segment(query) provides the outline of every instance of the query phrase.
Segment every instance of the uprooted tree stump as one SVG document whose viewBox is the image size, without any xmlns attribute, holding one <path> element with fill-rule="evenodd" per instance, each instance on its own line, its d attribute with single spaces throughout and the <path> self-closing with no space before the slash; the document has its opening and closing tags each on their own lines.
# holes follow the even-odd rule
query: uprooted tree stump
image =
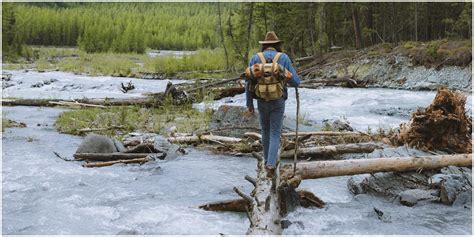
<svg viewBox="0 0 474 237">
<path fill-rule="evenodd" d="M 413 114 L 411 120 L 407 123 L 400 124 L 400 132 L 392 137 L 392 142 L 398 145 L 407 144 L 412 147 L 428 150 L 440 150 L 457 153 L 472 153 L 472 141 L 471 134 L 472 118 L 466 114 L 465 107 L 466 101 L 466 97 L 461 91 L 454 91 L 444 88 L 439 88 L 431 105 L 424 109 L 419 109 Z"/>
</svg>

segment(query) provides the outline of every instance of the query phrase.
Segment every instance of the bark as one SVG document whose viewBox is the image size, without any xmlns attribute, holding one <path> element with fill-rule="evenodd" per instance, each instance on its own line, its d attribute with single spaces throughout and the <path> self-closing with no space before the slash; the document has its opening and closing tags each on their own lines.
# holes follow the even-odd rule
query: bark
<svg viewBox="0 0 474 237">
<path fill-rule="evenodd" d="M 192 143 L 208 141 L 212 142 L 217 141 L 215 142 L 230 143 L 238 143 L 242 141 L 242 139 L 233 137 L 229 137 L 214 135 L 193 135 L 191 136 L 172 137 L 168 138 L 168 141 L 174 143 Z"/>
<path fill-rule="evenodd" d="M 346 144 L 323 146 L 310 147 L 298 148 L 298 157 L 317 157 L 319 158 L 324 157 L 331 157 L 335 155 L 349 153 L 367 153 L 371 152 L 376 149 L 382 148 L 382 146 L 378 144 L 370 143 L 356 143 L 352 144 Z M 289 150 L 281 153 L 281 159 L 291 159 L 294 155 L 294 150 Z"/>
<path fill-rule="evenodd" d="M 305 136 L 309 135 L 320 136 L 368 136 L 368 134 L 357 132 L 343 132 L 325 131 L 319 131 L 315 132 L 300 132 L 299 131 L 298 136 Z M 289 132 L 285 133 L 282 133 L 282 136 L 294 136 L 297 134 L 294 132 Z"/>
<path fill-rule="evenodd" d="M 227 48 L 225 44 L 224 34 L 223 32 L 221 16 L 221 10 L 220 3 L 218 0 L 217 4 L 218 12 L 219 30 L 221 41 L 221 43 L 223 47 L 226 60 L 226 70 L 229 70 L 229 62 Z"/>
<path fill-rule="evenodd" d="M 138 158 L 126 160 L 105 161 L 101 162 L 86 163 L 81 166 L 89 168 L 98 167 L 102 167 L 109 166 L 120 163 L 128 164 L 131 163 L 139 163 L 141 164 L 150 161 L 151 159 L 144 157 L 146 158 Z"/>
<path fill-rule="evenodd" d="M 314 80 L 306 81 L 306 83 L 302 84 L 300 87 L 304 88 L 313 84 L 330 85 L 334 85 L 342 83 L 346 83 L 348 87 L 352 88 L 354 87 L 358 87 L 358 85 L 357 81 L 347 76 L 344 76 L 344 77 L 326 80 Z"/>
<path fill-rule="evenodd" d="M 299 180 L 351 175 L 368 173 L 385 172 L 400 172 L 428 170 L 437 170 L 447 166 L 472 167 L 472 154 L 458 154 L 456 155 L 445 155 L 414 157 L 400 157 L 384 158 L 362 159 L 351 160 L 331 161 L 319 161 L 298 163 L 296 167 L 296 174 L 295 178 Z M 284 165 L 281 170 L 281 175 L 282 179 L 293 177 L 293 165 Z"/>
<path fill-rule="evenodd" d="M 244 54 L 243 63 L 243 65 L 247 65 L 249 61 L 249 54 L 250 48 L 251 34 L 253 19 L 253 12 L 254 4 L 255 3 L 251 2 L 249 8 L 249 16 L 247 26 L 246 46 Z"/>
<path fill-rule="evenodd" d="M 354 31 L 356 48 L 359 49 L 364 47 L 361 35 L 361 32 L 359 18 L 357 6 L 356 6 L 354 2 L 352 8 L 352 15 L 353 27 Z"/>
<path fill-rule="evenodd" d="M 107 108 L 106 106 L 100 105 L 89 104 L 83 103 L 75 102 L 59 101 L 61 102 L 50 101 L 49 103 L 57 105 L 66 106 L 75 106 L 86 107 L 103 108 Z"/>
<path fill-rule="evenodd" d="M 211 211 L 221 211 L 244 212 L 248 212 L 248 203 L 246 199 L 241 198 L 239 199 L 234 199 L 214 202 L 201 205 L 199 208 L 204 210 Z M 325 202 L 311 192 L 304 190 L 297 191 L 300 199 L 300 205 L 306 208 L 313 207 L 322 208 L 325 206 Z"/>
<path fill-rule="evenodd" d="M 95 99 L 90 99 L 84 98 L 86 99 L 67 100 L 49 99 L 24 99 L 6 100 L 2 100 L 2 105 L 5 106 L 54 106 L 59 104 L 57 103 L 80 103 L 94 105 L 119 106 L 134 105 L 138 105 L 151 106 L 155 105 L 154 99 L 151 97 L 141 97 L 139 98 L 109 98 L 101 99 L 103 98 Z"/>
<path fill-rule="evenodd" d="M 281 222 L 282 216 L 280 212 L 280 196 L 276 188 L 280 186 L 279 169 L 278 165 L 275 171 L 275 176 L 272 178 L 267 177 L 267 172 L 264 165 L 264 161 L 263 157 L 254 152 L 254 156 L 258 157 L 257 172 L 255 187 L 252 193 L 252 200 L 249 204 L 249 211 L 248 215 L 250 222 L 250 226 L 246 234 L 281 234 L 282 232 Z"/>
<path fill-rule="evenodd" d="M 113 153 L 76 153 L 73 155 L 76 161 L 77 160 L 81 160 L 98 161 L 107 161 L 122 160 L 126 160 L 138 158 L 144 158 L 154 153 L 124 153 L 117 152 Z"/>
</svg>

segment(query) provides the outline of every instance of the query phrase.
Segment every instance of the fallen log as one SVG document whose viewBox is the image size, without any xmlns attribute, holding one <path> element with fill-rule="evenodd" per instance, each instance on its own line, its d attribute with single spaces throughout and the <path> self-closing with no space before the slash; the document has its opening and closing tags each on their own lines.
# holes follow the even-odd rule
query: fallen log
<svg viewBox="0 0 474 237">
<path fill-rule="evenodd" d="M 314 135 L 315 136 L 367 136 L 369 135 L 364 133 L 358 132 L 345 132 L 325 131 L 315 131 L 313 132 L 298 132 L 298 136 Z M 294 132 L 285 132 L 287 133 L 282 133 L 282 136 L 296 136 L 296 133 Z"/>
<path fill-rule="evenodd" d="M 222 211 L 243 212 L 247 212 L 249 207 L 247 200 L 242 198 L 238 199 L 234 199 L 209 203 L 198 206 L 201 209 L 209 211 Z M 312 193 L 308 191 L 304 190 L 297 191 L 300 198 L 300 205 L 306 208 L 312 207 L 323 208 L 326 203 Z"/>
<path fill-rule="evenodd" d="M 138 158 L 144 158 L 154 153 L 126 153 L 117 152 L 113 153 L 76 153 L 72 156 L 77 160 L 100 161 L 107 161 L 122 160 L 126 160 Z"/>
<path fill-rule="evenodd" d="M 102 108 L 107 108 L 107 107 L 102 105 L 90 104 L 82 103 L 75 101 L 76 102 L 62 101 L 57 102 L 55 101 L 49 101 L 50 104 L 58 105 L 63 106 L 76 106 L 85 107 Z"/>
<path fill-rule="evenodd" d="M 254 152 L 253 155 L 258 159 L 257 170 L 257 176 L 255 180 L 255 187 L 251 195 L 251 201 L 248 202 L 249 208 L 248 217 L 250 221 L 250 226 L 246 234 L 281 234 L 282 232 L 281 222 L 282 216 L 280 205 L 280 193 L 276 190 L 280 186 L 279 165 L 276 166 L 275 174 L 272 178 L 268 177 L 267 171 L 265 168 L 263 157 Z"/>
<path fill-rule="evenodd" d="M 470 167 L 472 166 L 472 154 L 458 154 L 454 155 L 441 155 L 433 156 L 411 157 L 403 157 L 381 158 L 348 160 L 328 161 L 300 162 L 296 166 L 296 178 L 301 180 L 308 179 L 315 179 L 319 178 L 341 176 L 381 172 L 403 172 L 421 170 L 434 170 L 449 166 Z M 287 179 L 293 177 L 293 165 L 283 165 L 281 169 L 281 175 L 282 179 Z"/>
<path fill-rule="evenodd" d="M 208 141 L 209 142 L 233 143 L 238 143 L 242 141 L 242 139 L 233 137 L 229 137 L 214 135 L 193 135 L 191 136 L 172 137 L 168 138 L 168 141 L 174 143 L 192 143 Z"/>
<path fill-rule="evenodd" d="M 99 167 L 101 167 L 110 166 L 115 164 L 122 163 L 127 164 L 134 163 L 138 163 L 140 164 L 145 163 L 152 160 L 146 157 L 144 158 L 138 158 L 126 160 L 120 160 L 108 161 L 98 162 L 86 163 L 81 166 L 88 168 Z"/>
<path fill-rule="evenodd" d="M 355 153 L 368 153 L 373 151 L 376 149 L 382 148 L 382 145 L 373 143 L 355 143 L 351 144 L 345 144 L 324 146 L 308 147 L 299 148 L 297 156 L 307 157 L 316 156 L 320 157 L 324 157 L 333 156 L 338 154 Z M 281 159 L 289 159 L 294 157 L 294 150 L 290 150 L 281 152 Z"/>
<path fill-rule="evenodd" d="M 19 99 L 9 100 L 2 99 L 2 106 L 54 106 L 61 105 L 61 103 L 79 103 L 92 105 L 115 106 L 138 105 L 149 106 L 153 106 L 157 103 L 161 103 L 159 97 L 154 98 L 150 97 L 141 97 L 137 98 L 100 98 L 88 99 L 88 98 L 72 100 L 45 99 Z"/>
<path fill-rule="evenodd" d="M 99 131 L 106 131 L 116 129 L 122 129 L 125 127 L 121 126 L 109 126 L 111 127 L 101 128 L 84 128 L 77 131 L 80 133 L 96 132 Z"/>
</svg>

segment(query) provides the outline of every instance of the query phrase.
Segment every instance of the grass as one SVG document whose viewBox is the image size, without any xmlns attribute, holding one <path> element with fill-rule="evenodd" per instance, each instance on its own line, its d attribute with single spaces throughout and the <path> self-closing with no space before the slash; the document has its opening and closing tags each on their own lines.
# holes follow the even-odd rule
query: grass
<svg viewBox="0 0 474 237">
<path fill-rule="evenodd" d="M 224 73 L 210 73 L 205 71 L 215 71 L 224 70 L 226 66 L 224 53 L 222 49 L 201 49 L 192 54 L 181 57 L 177 57 L 172 55 L 156 57 L 151 57 L 146 54 L 120 53 L 87 53 L 76 48 L 33 47 L 27 47 L 23 50 L 22 57 L 13 61 L 9 61 L 5 64 L 4 69 L 11 70 L 29 69 L 34 68 L 39 71 L 56 70 L 71 72 L 79 74 L 85 73 L 94 76 L 138 77 L 143 73 L 157 74 L 167 77 L 194 78 L 206 77 L 215 78 L 221 78 L 227 75 Z"/>
<path fill-rule="evenodd" d="M 402 42 L 399 49 L 402 54 L 411 57 L 415 65 L 423 65 L 429 68 L 431 67 L 452 66 L 460 66 L 464 67 L 470 64 L 472 60 L 471 47 L 473 43 L 469 40 L 454 40 L 443 39 L 427 42 L 413 42 L 415 41 Z"/>
<path fill-rule="evenodd" d="M 105 135 L 114 136 L 135 131 L 140 131 L 158 133 L 165 133 L 167 128 L 175 126 L 177 132 L 191 133 L 197 130 L 206 130 L 213 111 L 207 110 L 204 112 L 200 112 L 194 109 L 191 104 L 184 104 L 186 105 L 174 106 L 169 105 L 158 108 L 143 108 L 135 106 L 131 106 L 111 107 L 106 109 L 94 108 L 89 108 L 63 112 L 56 121 L 55 125 L 59 132 L 77 135 L 81 135 L 81 129 L 90 128 L 115 128 L 120 127 L 120 129 L 112 129 L 97 131 L 96 133 Z"/>
</svg>

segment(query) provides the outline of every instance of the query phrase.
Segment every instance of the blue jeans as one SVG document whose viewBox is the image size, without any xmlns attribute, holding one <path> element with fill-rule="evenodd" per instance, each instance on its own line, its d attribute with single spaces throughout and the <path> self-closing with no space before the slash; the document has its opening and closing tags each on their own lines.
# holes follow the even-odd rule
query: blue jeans
<svg viewBox="0 0 474 237">
<path fill-rule="evenodd" d="M 265 160 L 267 165 L 275 166 L 278 159 L 278 152 L 280 144 L 280 137 L 282 128 L 282 124 L 285 107 L 285 98 L 280 98 L 280 99 L 272 101 L 257 100 L 259 114 L 262 133 L 263 152 Z"/>
</svg>

